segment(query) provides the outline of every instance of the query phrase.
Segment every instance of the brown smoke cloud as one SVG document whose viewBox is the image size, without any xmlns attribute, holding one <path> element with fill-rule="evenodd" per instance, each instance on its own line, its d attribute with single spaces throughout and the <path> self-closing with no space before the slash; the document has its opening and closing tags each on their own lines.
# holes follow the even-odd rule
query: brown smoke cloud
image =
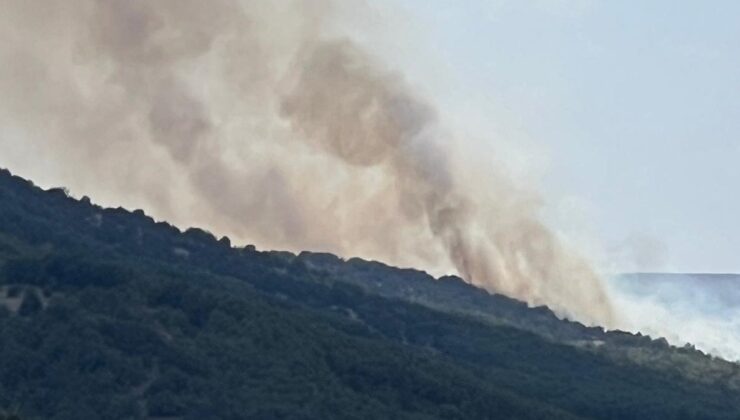
<svg viewBox="0 0 740 420">
<path fill-rule="evenodd" d="M 431 268 L 453 268 L 471 283 L 536 304 L 547 304 L 564 315 L 609 325 L 614 317 L 598 278 L 585 261 L 567 250 L 538 218 L 539 199 L 499 171 L 472 167 L 452 148 L 452 137 L 432 103 L 419 96 L 400 75 L 388 69 L 349 38 L 329 31 L 334 14 L 331 2 L 211 0 L 69 0 L 61 2 L 0 1 L 0 58 L 4 64 L 0 70 L 0 121 L 9 128 L 0 141 L 11 160 L 6 163 L 20 172 L 60 179 L 75 191 L 93 195 L 106 202 L 140 206 L 182 225 L 197 224 L 264 247 L 324 250 Z"/>
</svg>

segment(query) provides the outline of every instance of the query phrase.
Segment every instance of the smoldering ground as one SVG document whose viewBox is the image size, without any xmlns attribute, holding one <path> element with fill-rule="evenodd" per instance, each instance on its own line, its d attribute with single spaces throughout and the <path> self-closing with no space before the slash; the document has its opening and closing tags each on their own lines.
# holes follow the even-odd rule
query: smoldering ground
<svg viewBox="0 0 740 420">
<path fill-rule="evenodd" d="M 14 153 L 15 165 L 53 173 L 74 190 L 129 205 L 141 205 L 158 217 L 186 225 L 199 225 L 266 248 L 316 249 L 380 259 L 396 264 L 450 268 L 477 285 L 537 304 L 547 304 L 564 315 L 609 326 L 613 320 L 613 312 L 597 275 L 583 259 L 568 250 L 539 219 L 541 201 L 536 193 L 520 185 L 501 169 L 469 166 L 466 157 L 452 146 L 455 133 L 448 130 L 433 101 L 416 93 L 400 73 L 389 68 L 348 37 L 329 29 L 336 18 L 332 2 L 199 0 L 73 0 L 62 2 L 0 1 L 0 58 L 4 64 L 0 69 L 0 117 L 7 128 L 0 145 Z"/>
</svg>

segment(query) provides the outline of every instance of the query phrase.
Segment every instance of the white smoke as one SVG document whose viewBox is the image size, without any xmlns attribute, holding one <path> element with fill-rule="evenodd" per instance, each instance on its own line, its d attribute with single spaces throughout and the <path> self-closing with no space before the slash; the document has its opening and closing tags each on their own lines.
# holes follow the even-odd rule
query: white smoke
<svg viewBox="0 0 740 420">
<path fill-rule="evenodd" d="M 620 308 L 620 318 L 624 328 L 645 333 L 654 337 L 664 337 L 672 344 L 679 346 L 689 343 L 702 351 L 731 360 L 740 361 L 740 287 L 740 275 L 704 274 L 633 274 L 612 277 L 609 281 L 610 296 L 613 300 L 615 307 Z"/>
</svg>

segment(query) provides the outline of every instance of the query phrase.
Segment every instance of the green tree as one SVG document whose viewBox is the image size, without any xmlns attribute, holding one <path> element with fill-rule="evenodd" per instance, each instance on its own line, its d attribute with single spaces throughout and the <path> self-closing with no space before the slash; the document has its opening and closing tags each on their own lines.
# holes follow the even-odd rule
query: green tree
<svg viewBox="0 0 740 420">
<path fill-rule="evenodd" d="M 34 290 L 27 290 L 24 295 L 23 300 L 19 308 L 18 314 L 22 316 L 29 316 L 33 315 L 37 313 L 43 309 L 43 304 L 37 294 Z"/>
</svg>

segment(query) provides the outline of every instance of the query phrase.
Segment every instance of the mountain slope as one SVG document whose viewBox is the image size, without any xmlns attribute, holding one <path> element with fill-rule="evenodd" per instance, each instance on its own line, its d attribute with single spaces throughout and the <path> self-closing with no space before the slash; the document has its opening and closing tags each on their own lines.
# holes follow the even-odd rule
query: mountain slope
<svg viewBox="0 0 740 420">
<path fill-rule="evenodd" d="M 731 379 L 738 373 L 736 367 L 689 350 L 676 349 L 644 337 L 610 333 L 557 319 L 547 308 L 529 308 L 519 302 L 476 289 L 455 278 L 434 279 L 421 272 L 353 259 L 346 262 L 328 254 L 259 252 L 250 247 L 239 249 L 197 228 L 183 232 L 165 223 L 156 223 L 140 211 L 101 208 L 83 200 L 70 199 L 62 189 L 43 191 L 3 170 L 0 183 L 0 408 L 19 408 L 23 418 L 405 418 L 414 419 L 457 418 L 576 419 L 673 418 L 740 419 L 740 401 Z M 628 352 L 631 348 L 668 359 L 661 367 L 648 368 Z M 700 382 L 676 357 L 683 357 L 704 374 L 715 368 L 714 380 Z"/>
</svg>

